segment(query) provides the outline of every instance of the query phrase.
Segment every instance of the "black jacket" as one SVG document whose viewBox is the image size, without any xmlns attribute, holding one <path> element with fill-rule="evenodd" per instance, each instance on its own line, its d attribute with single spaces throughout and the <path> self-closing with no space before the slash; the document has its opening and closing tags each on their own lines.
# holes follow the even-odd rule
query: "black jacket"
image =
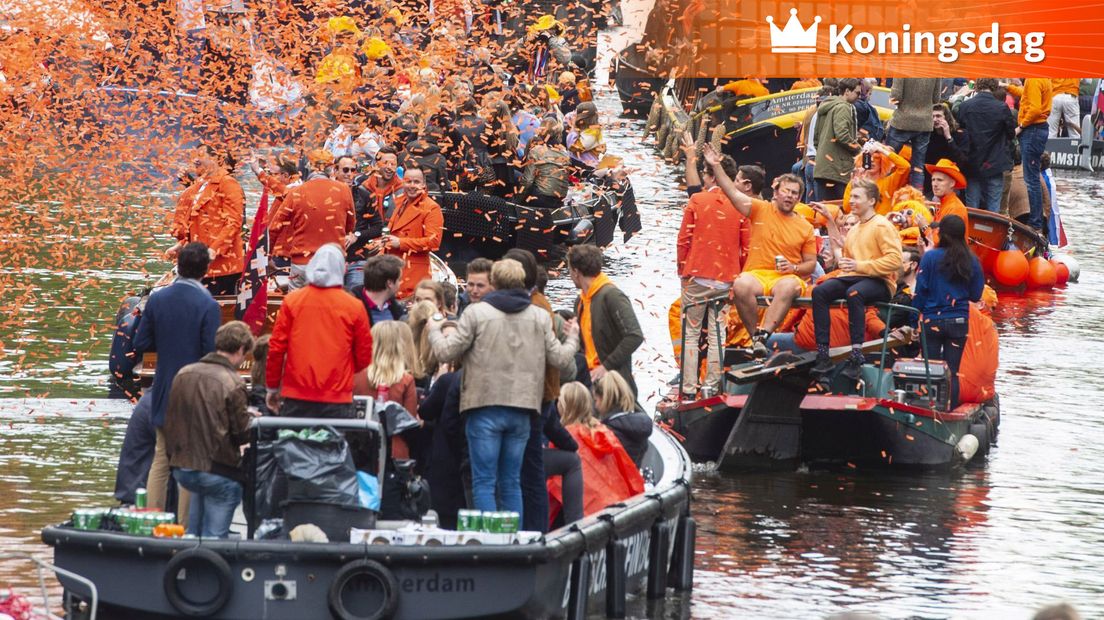
<svg viewBox="0 0 1104 620">
<path fill-rule="evenodd" d="M 418 139 L 407 143 L 402 159 L 402 165 L 406 168 L 410 168 L 412 163 L 417 165 L 425 173 L 426 189 L 428 193 L 437 194 L 449 190 L 448 162 L 437 145 L 423 139 Z"/>
<path fill-rule="evenodd" d="M 958 106 L 955 114 L 959 124 L 970 137 L 969 151 L 963 171 L 968 176 L 982 177 L 987 178 L 1001 174 L 1012 169 L 1013 165 L 1010 145 L 1015 136 L 1016 120 L 1013 112 L 992 94 L 986 91 L 981 91 Z"/>
<path fill-rule="evenodd" d="M 383 229 L 383 223 L 382 218 L 377 209 L 370 191 L 357 182 L 352 187 L 355 212 L 355 226 L 354 230 L 358 235 L 357 239 L 346 249 L 346 261 L 350 262 L 367 259 L 363 248 L 371 241 L 381 236 Z"/>
<path fill-rule="evenodd" d="M 465 475 L 468 465 L 468 453 L 464 421 L 459 411 L 460 371 L 442 374 L 431 388 L 418 408 L 419 417 L 433 425 L 432 446 L 426 463 L 425 478 L 429 482 L 432 508 L 436 510 L 442 526 L 451 529 L 456 527 L 458 510 L 466 507 L 464 479 L 470 480 L 470 474 Z"/>
<path fill-rule="evenodd" d="M 623 412 L 613 414 L 604 419 L 603 423 L 613 431 L 632 460 L 639 468 L 648 446 L 648 438 L 651 434 L 653 429 L 653 422 L 646 413 L 638 412 Z"/>
</svg>

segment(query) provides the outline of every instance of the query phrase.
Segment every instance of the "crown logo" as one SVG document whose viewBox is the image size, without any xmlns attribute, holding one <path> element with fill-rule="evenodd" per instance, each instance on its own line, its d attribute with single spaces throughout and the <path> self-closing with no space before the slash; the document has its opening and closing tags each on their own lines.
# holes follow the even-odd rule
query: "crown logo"
<svg viewBox="0 0 1104 620">
<path fill-rule="evenodd" d="M 775 24 L 772 16 L 767 16 L 766 20 L 770 25 L 771 53 L 816 53 L 818 23 L 822 20 L 820 16 L 815 17 L 813 23 L 808 29 L 804 28 L 796 16 L 797 8 L 792 8 L 790 12 L 790 18 L 783 29 L 779 29 Z"/>
</svg>

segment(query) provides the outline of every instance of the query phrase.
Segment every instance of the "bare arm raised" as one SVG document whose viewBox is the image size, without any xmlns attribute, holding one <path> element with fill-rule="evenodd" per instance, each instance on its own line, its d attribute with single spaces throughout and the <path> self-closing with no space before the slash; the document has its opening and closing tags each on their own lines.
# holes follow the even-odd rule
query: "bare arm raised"
<svg viewBox="0 0 1104 620">
<path fill-rule="evenodd" d="M 752 198 L 740 191 L 724 171 L 721 165 L 721 156 L 711 144 L 705 144 L 703 155 L 706 162 L 711 168 L 718 187 L 720 187 L 736 209 L 746 217 L 750 217 Z"/>
</svg>

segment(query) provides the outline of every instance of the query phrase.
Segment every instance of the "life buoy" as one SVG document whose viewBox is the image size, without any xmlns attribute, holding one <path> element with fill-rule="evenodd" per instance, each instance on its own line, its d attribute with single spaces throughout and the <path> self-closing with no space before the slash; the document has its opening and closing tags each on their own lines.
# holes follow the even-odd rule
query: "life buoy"
<svg viewBox="0 0 1104 620">
<path fill-rule="evenodd" d="M 171 606 L 185 616 L 210 616 L 225 606 L 231 595 L 233 587 L 230 564 L 217 553 L 209 549 L 197 547 L 178 552 L 167 563 L 163 577 L 163 586 L 165 594 Z M 214 596 L 200 601 L 193 600 L 180 591 L 178 575 L 186 567 L 188 576 L 212 574 L 217 583 L 217 591 Z"/>
<path fill-rule="evenodd" d="M 328 595 L 328 604 L 333 615 L 340 620 L 379 620 L 392 617 L 398 606 L 398 584 L 393 574 L 384 566 L 377 561 L 363 559 L 347 563 L 340 568 L 332 581 Z M 383 601 L 377 609 L 366 614 L 350 610 L 344 598 L 351 584 L 364 579 L 373 580 L 378 584 Z"/>
</svg>

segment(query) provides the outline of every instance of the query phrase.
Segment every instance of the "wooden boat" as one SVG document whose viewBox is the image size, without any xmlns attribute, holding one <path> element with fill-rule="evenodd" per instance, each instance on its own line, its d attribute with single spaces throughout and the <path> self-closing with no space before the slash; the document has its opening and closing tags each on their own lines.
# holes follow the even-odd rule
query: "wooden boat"
<svg viewBox="0 0 1104 620">
<path fill-rule="evenodd" d="M 1049 252 L 1049 244 L 1046 238 L 1033 228 L 999 213 L 976 209 L 968 209 L 969 219 L 969 228 L 967 235 L 971 248 L 978 257 L 988 279 L 992 281 L 993 269 L 997 256 L 1002 250 L 1016 248 L 1023 252 L 1029 259 L 1035 256 L 1047 256 Z"/>
<path fill-rule="evenodd" d="M 756 361 L 733 367 L 725 376 L 730 385 L 717 396 L 661 410 L 661 419 L 685 438 L 684 446 L 694 462 L 713 462 L 720 470 L 789 469 L 801 466 L 953 470 L 984 457 L 996 438 L 999 425 L 999 400 L 963 404 L 952 410 L 939 402 L 950 380 L 936 374 L 937 364 L 922 356 L 895 370 L 887 367 L 888 351 L 896 344 L 887 333 L 881 339 L 863 344 L 867 354 L 881 352 L 879 363 L 863 365 L 861 389 L 835 373 L 828 393 L 811 393 L 814 381 L 810 373 L 816 352 L 798 354 L 780 353 L 765 362 Z M 832 349 L 833 358 L 841 362 L 850 354 L 850 346 Z M 916 312 L 908 307 L 892 306 L 895 311 Z"/>
<path fill-rule="evenodd" d="M 545 535 L 525 536 L 511 543 L 455 544 L 380 544 L 340 542 L 302 543 L 285 540 L 228 540 L 153 538 L 116 532 L 80 530 L 67 523 L 44 528 L 41 540 L 53 547 L 56 566 L 87 577 L 95 584 L 103 617 L 134 619 L 198 616 L 216 619 L 391 618 L 554 617 L 583 618 L 596 611 L 623 618 L 627 594 L 639 592 L 651 599 L 666 597 L 668 587 L 691 589 L 693 576 L 695 522 L 688 514 L 692 464 L 677 440 L 657 426 L 642 464 L 653 472 L 655 483 L 648 491 Z M 379 432 L 378 424 L 367 420 L 310 420 L 270 417 L 257 419 L 255 438 L 264 429 L 326 424 L 349 431 Z M 91 596 L 87 585 L 62 574 L 59 579 L 65 591 L 69 619 L 82 618 L 79 606 Z M 406 522 L 376 522 L 376 529 L 396 529 Z"/>
</svg>

